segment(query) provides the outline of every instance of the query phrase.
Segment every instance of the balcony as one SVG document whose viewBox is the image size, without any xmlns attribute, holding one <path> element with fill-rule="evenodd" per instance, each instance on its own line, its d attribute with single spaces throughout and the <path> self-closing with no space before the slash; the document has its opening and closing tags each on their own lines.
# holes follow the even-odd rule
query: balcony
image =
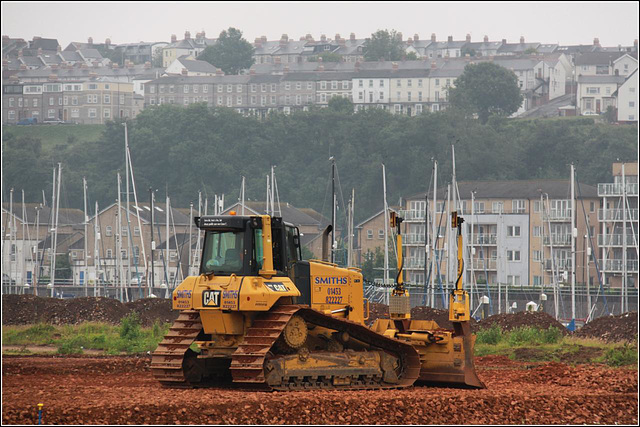
<svg viewBox="0 0 640 427">
<path fill-rule="evenodd" d="M 567 222 L 571 220 L 571 209 L 567 209 L 563 210 L 550 210 L 549 213 L 544 212 L 543 217 L 544 220 L 555 221 Z"/>
<path fill-rule="evenodd" d="M 494 247 L 497 243 L 497 235 L 495 234 L 482 233 L 480 234 L 474 234 L 473 237 L 473 245 L 494 245 Z"/>
<path fill-rule="evenodd" d="M 623 247 L 623 234 L 610 234 L 606 235 L 598 234 L 598 246 L 616 246 Z M 635 244 L 634 240 L 634 236 L 631 232 L 631 230 L 629 230 L 626 237 L 626 246 L 634 246 Z"/>
<path fill-rule="evenodd" d="M 551 236 L 547 235 L 544 236 L 544 245 L 548 245 L 552 244 L 554 246 L 571 246 L 571 234 L 552 234 Z"/>
<path fill-rule="evenodd" d="M 622 222 L 624 217 L 623 214 L 623 209 L 598 209 L 598 221 L 617 221 Z M 638 209 L 627 209 L 627 221 L 638 221 Z"/>
<path fill-rule="evenodd" d="M 618 272 L 622 273 L 624 264 L 622 260 L 618 259 L 610 259 L 605 261 L 604 266 L 604 272 Z M 627 260 L 627 273 L 638 273 L 638 260 Z"/>
<path fill-rule="evenodd" d="M 571 269 L 571 260 L 569 259 L 555 259 L 553 263 L 551 259 L 545 259 L 544 262 L 545 270 L 552 270 L 552 268 L 554 268 L 560 271 L 569 270 Z"/>
<path fill-rule="evenodd" d="M 476 271 L 480 271 L 484 270 L 491 271 L 497 271 L 497 259 L 493 258 L 483 259 L 477 258 L 472 259 L 473 269 Z M 468 266 L 466 270 L 470 270 L 470 266 Z"/>
<path fill-rule="evenodd" d="M 403 269 L 424 269 L 425 265 L 425 263 L 424 259 L 418 259 L 408 258 L 404 260 L 404 264 Z"/>
<path fill-rule="evenodd" d="M 408 245 L 424 245 L 425 243 L 425 235 L 423 234 L 407 234 L 403 235 L 403 244 Z"/>
<path fill-rule="evenodd" d="M 400 216 L 404 218 L 405 221 L 418 222 L 424 222 L 425 216 L 425 211 L 423 210 L 401 210 L 400 212 Z"/>
<path fill-rule="evenodd" d="M 613 196 L 623 196 L 623 192 L 624 188 L 622 183 L 608 183 L 604 184 L 598 184 L 598 197 Z M 627 196 L 638 196 L 638 183 L 626 183 L 626 192 Z"/>
</svg>

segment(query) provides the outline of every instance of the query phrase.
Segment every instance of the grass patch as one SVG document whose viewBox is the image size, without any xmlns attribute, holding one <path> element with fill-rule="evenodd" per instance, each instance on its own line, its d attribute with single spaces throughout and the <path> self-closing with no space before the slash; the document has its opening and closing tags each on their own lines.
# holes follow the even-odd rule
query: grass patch
<svg viewBox="0 0 640 427">
<path fill-rule="evenodd" d="M 141 328 L 139 316 L 135 314 L 122 319 L 121 324 L 117 325 L 89 322 L 77 325 L 68 325 L 58 326 L 43 324 L 28 326 L 16 326 L 2 327 L 3 344 L 24 346 L 31 345 L 50 345 L 55 346 L 59 354 L 79 354 L 88 349 L 104 351 L 108 354 L 133 353 L 143 353 L 149 351 L 154 351 L 157 346 L 169 329 L 169 324 L 157 322 L 150 328 Z"/>
<path fill-rule="evenodd" d="M 475 356 L 498 355 L 503 355 L 515 360 L 531 362 L 554 361 L 572 364 L 587 363 L 605 363 L 611 366 L 624 366 L 637 364 L 638 360 L 637 344 L 633 345 L 616 343 L 608 343 L 595 339 L 576 338 L 568 336 L 563 338 L 560 330 L 554 328 L 542 329 L 527 327 L 520 328 L 507 332 L 502 332 L 498 326 L 494 324 L 491 328 L 480 331 L 476 334 L 476 342 L 474 352 Z"/>
<path fill-rule="evenodd" d="M 14 135 L 16 138 L 23 137 L 39 138 L 42 142 L 43 151 L 49 152 L 60 145 L 67 146 L 80 146 L 85 143 L 99 140 L 106 125 L 80 125 L 41 125 L 19 126 L 3 126 L 3 132 Z"/>
</svg>

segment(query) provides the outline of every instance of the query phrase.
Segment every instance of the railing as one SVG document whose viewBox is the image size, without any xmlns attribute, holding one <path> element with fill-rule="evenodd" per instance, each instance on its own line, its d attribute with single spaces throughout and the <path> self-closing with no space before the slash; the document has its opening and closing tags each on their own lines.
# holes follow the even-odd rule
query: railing
<svg viewBox="0 0 640 427">
<path fill-rule="evenodd" d="M 409 221 L 414 221 L 419 220 L 424 221 L 425 215 L 425 211 L 423 210 L 401 210 L 400 212 L 400 216 L 404 218 L 404 220 Z"/>
<path fill-rule="evenodd" d="M 618 259 L 610 259 L 605 261 L 604 266 L 604 271 L 611 272 L 623 272 L 623 268 L 624 264 L 622 260 Z M 638 273 L 638 260 L 627 260 L 627 272 L 632 273 Z"/>
<path fill-rule="evenodd" d="M 598 221 L 618 221 L 622 222 L 624 218 L 623 209 L 598 209 Z M 627 217 L 627 221 L 638 221 L 639 217 L 638 214 L 638 209 L 627 209 L 626 212 Z"/>
<path fill-rule="evenodd" d="M 571 234 L 552 234 L 551 236 L 547 235 L 544 236 L 544 244 L 547 245 L 553 244 L 555 246 L 567 246 L 571 245 Z"/>
<path fill-rule="evenodd" d="M 598 234 L 598 246 L 623 246 L 623 234 L 610 234 L 606 235 Z M 632 234 L 630 229 L 626 236 L 626 243 L 629 247 L 635 245 L 633 232 Z"/>
<path fill-rule="evenodd" d="M 471 260 L 475 271 L 482 270 L 497 270 L 497 259 L 493 258 L 483 259 L 479 258 L 475 258 Z M 470 270 L 470 266 L 468 266 L 466 270 Z"/>
<path fill-rule="evenodd" d="M 474 234 L 472 239 L 474 245 L 496 245 L 497 243 L 497 235 L 495 234 L 482 233 L 480 234 Z"/>
<path fill-rule="evenodd" d="M 414 259 L 408 258 L 404 260 L 404 264 L 403 268 L 406 269 L 424 269 L 425 265 L 425 260 L 423 259 Z"/>
<path fill-rule="evenodd" d="M 571 269 L 571 260 L 569 259 L 557 259 L 553 262 L 552 260 L 548 259 L 546 259 L 544 263 L 545 267 L 545 270 L 550 270 L 554 267 L 559 270 L 567 270 Z"/>
<path fill-rule="evenodd" d="M 622 196 L 624 188 L 622 183 L 606 183 L 602 184 L 598 184 L 598 197 L 611 196 Z M 638 196 L 638 183 L 626 183 L 626 194 L 629 196 Z"/>
<path fill-rule="evenodd" d="M 571 209 L 567 209 L 563 210 L 550 210 L 549 213 L 544 212 L 543 216 L 544 220 L 557 221 L 570 221 L 571 219 Z"/>
<path fill-rule="evenodd" d="M 403 244 L 411 245 L 416 244 L 424 245 L 425 243 L 425 235 L 423 234 L 406 234 L 404 235 L 403 236 Z"/>
</svg>

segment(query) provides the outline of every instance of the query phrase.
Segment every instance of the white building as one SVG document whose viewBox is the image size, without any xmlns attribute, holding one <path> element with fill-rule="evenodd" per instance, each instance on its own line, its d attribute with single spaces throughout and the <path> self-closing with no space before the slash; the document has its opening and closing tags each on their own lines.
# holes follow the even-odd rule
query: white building
<svg viewBox="0 0 640 427">
<path fill-rule="evenodd" d="M 352 99 L 356 109 L 365 109 L 377 104 L 378 108 L 388 109 L 390 97 L 390 86 L 389 71 L 378 71 L 372 70 L 370 71 L 362 71 L 358 73 L 356 77 L 352 79 Z"/>
<path fill-rule="evenodd" d="M 638 73 L 637 68 L 626 79 L 614 94 L 617 99 L 617 122 L 638 122 Z"/>
</svg>

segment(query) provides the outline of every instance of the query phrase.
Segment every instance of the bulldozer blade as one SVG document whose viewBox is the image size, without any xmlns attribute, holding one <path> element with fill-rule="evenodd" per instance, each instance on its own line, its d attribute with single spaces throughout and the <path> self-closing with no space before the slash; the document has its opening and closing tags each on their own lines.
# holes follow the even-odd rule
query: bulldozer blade
<svg viewBox="0 0 640 427">
<path fill-rule="evenodd" d="M 472 388 L 476 388 L 481 389 L 486 387 L 477 375 L 474 365 L 473 358 L 473 338 L 469 321 L 463 322 L 453 322 L 454 328 L 454 337 L 462 337 L 462 348 L 454 350 L 454 353 L 460 351 L 462 357 L 451 359 L 448 354 L 434 351 L 435 347 L 428 347 L 426 352 L 430 355 L 422 365 L 419 378 L 417 383 L 426 383 L 451 387 Z"/>
</svg>

